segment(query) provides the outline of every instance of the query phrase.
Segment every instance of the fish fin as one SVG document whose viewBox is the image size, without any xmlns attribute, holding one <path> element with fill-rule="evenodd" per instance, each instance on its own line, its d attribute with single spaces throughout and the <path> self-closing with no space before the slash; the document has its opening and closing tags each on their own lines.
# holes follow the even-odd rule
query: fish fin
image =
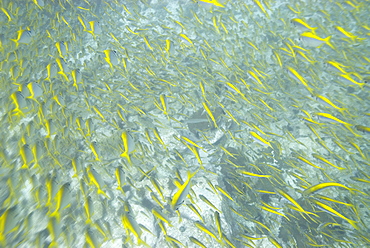
<svg viewBox="0 0 370 248">
<path fill-rule="evenodd" d="M 110 198 L 105 192 L 100 189 L 98 189 L 97 193 L 103 195 L 107 198 L 110 199 Z"/>
<path fill-rule="evenodd" d="M 331 36 L 328 36 L 328 37 L 324 39 L 325 43 L 329 46 L 334 50 L 335 50 L 335 48 L 331 42 L 330 43 Z"/>
<path fill-rule="evenodd" d="M 124 152 L 119 156 L 126 158 L 129 164 L 132 165 L 132 162 L 130 156 L 126 150 L 125 152 Z"/>
<path fill-rule="evenodd" d="M 54 212 L 50 214 L 50 217 L 55 217 L 58 223 L 60 220 L 60 214 L 56 209 Z"/>
</svg>

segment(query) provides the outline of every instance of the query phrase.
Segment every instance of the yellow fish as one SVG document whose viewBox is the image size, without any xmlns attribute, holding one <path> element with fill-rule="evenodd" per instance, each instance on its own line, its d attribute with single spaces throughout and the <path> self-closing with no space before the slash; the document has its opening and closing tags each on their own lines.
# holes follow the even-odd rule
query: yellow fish
<svg viewBox="0 0 370 248">
<path fill-rule="evenodd" d="M 334 182 L 330 182 L 326 183 L 323 183 L 312 186 L 303 191 L 302 195 L 307 196 L 317 191 L 324 189 L 328 187 L 339 187 L 344 188 L 350 191 L 351 191 L 356 189 L 350 188 L 342 184 Z"/>
<path fill-rule="evenodd" d="M 219 7 L 225 7 L 221 2 L 220 0 L 199 0 L 199 2 L 209 3 Z"/>
<path fill-rule="evenodd" d="M 301 34 L 300 40 L 306 45 L 312 47 L 320 47 L 324 44 L 326 44 L 332 48 L 333 49 L 335 49 L 333 45 L 330 42 L 331 36 L 325 37 L 327 38 L 322 38 L 318 36 L 311 32 L 305 32 Z"/>
<path fill-rule="evenodd" d="M 17 31 L 17 38 L 15 39 L 10 39 L 15 42 L 17 47 L 20 43 L 25 44 L 29 44 L 32 40 L 32 32 L 33 31 L 25 29 L 27 30 L 21 30 Z"/>
<path fill-rule="evenodd" d="M 190 190 L 191 186 L 191 180 L 193 176 L 197 173 L 199 169 L 192 174 L 188 171 L 188 177 L 186 181 L 182 184 L 178 190 L 174 195 L 171 202 L 171 207 L 173 210 L 177 210 L 181 205 L 184 201 Z"/>
</svg>

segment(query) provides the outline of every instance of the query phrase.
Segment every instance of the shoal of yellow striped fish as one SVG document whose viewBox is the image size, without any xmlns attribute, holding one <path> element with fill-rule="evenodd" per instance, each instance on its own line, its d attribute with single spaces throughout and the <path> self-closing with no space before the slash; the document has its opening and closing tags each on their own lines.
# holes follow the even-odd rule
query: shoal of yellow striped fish
<svg viewBox="0 0 370 248">
<path fill-rule="evenodd" d="M 137 0 L 17 1 L 3 0 L 0 4 L 0 124 L 0 247 L 316 247 L 364 247 L 369 244 L 370 178 L 370 93 L 369 86 L 370 74 L 369 23 L 370 1 L 313 1 L 235 0 L 187 0 L 177 1 Z"/>
</svg>

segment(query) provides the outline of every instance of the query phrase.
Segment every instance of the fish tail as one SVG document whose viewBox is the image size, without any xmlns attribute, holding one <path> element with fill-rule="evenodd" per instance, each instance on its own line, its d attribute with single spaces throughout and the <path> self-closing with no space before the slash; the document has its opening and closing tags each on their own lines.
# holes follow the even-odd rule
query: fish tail
<svg viewBox="0 0 370 248">
<path fill-rule="evenodd" d="M 141 239 L 142 238 L 137 237 L 138 241 L 138 245 L 141 246 L 139 245 L 143 245 L 147 247 L 152 247 L 150 246 L 146 243 L 146 242 Z"/>
<path fill-rule="evenodd" d="M 107 63 L 109 64 L 110 68 L 113 68 L 113 66 L 109 59 L 108 58 L 104 58 Z"/>
<path fill-rule="evenodd" d="M 328 37 L 324 39 L 324 40 L 328 46 L 330 46 L 334 51 L 335 49 L 335 48 L 331 42 L 330 43 L 331 36 L 328 36 Z"/>
<path fill-rule="evenodd" d="M 119 156 L 126 158 L 129 164 L 131 165 L 132 163 L 130 156 L 126 150 L 125 152 L 124 152 Z"/>
<path fill-rule="evenodd" d="M 359 228 L 356 223 L 357 223 L 357 221 L 349 220 L 350 219 L 346 220 L 357 230 L 359 230 Z"/>
<path fill-rule="evenodd" d="M 29 168 L 27 164 L 28 163 L 24 163 L 20 169 L 28 169 Z"/>
<path fill-rule="evenodd" d="M 109 199 L 108 195 L 103 191 L 100 189 L 98 189 L 97 193 L 105 196 L 105 197 Z"/>
<path fill-rule="evenodd" d="M 56 241 L 53 241 L 51 242 L 49 247 L 58 247 L 58 245 Z"/>
<path fill-rule="evenodd" d="M 18 48 L 19 44 L 17 39 L 10 39 L 16 43 L 16 48 Z"/>
<path fill-rule="evenodd" d="M 124 196 L 125 195 L 126 195 L 121 186 L 118 186 L 117 189 L 118 190 L 122 192 Z"/>
<path fill-rule="evenodd" d="M 191 178 L 196 175 L 201 168 L 199 168 L 193 173 L 192 173 L 189 171 L 187 172 L 188 178 Z"/>
<path fill-rule="evenodd" d="M 1 247 L 5 247 L 6 245 L 6 237 L 4 233 L 2 232 L 0 232 L 0 245 Z M 0 219 L 1 221 L 1 217 Z"/>
<path fill-rule="evenodd" d="M 60 212 L 59 214 L 58 210 L 55 210 L 54 212 L 50 214 L 50 217 L 55 217 L 58 223 L 60 220 Z"/>
</svg>

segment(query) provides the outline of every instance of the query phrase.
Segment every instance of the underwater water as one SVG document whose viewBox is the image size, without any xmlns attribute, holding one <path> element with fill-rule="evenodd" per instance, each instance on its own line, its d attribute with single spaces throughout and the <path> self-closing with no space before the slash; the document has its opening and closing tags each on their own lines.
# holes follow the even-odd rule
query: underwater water
<svg viewBox="0 0 370 248">
<path fill-rule="evenodd" d="M 53 0 L 13 1 L 1 0 L 0 5 L 0 124 L 0 247 L 331 247 L 370 247 L 370 231 L 370 141 L 370 1 L 354 1 L 192 0 L 83 0 Z"/>
</svg>

